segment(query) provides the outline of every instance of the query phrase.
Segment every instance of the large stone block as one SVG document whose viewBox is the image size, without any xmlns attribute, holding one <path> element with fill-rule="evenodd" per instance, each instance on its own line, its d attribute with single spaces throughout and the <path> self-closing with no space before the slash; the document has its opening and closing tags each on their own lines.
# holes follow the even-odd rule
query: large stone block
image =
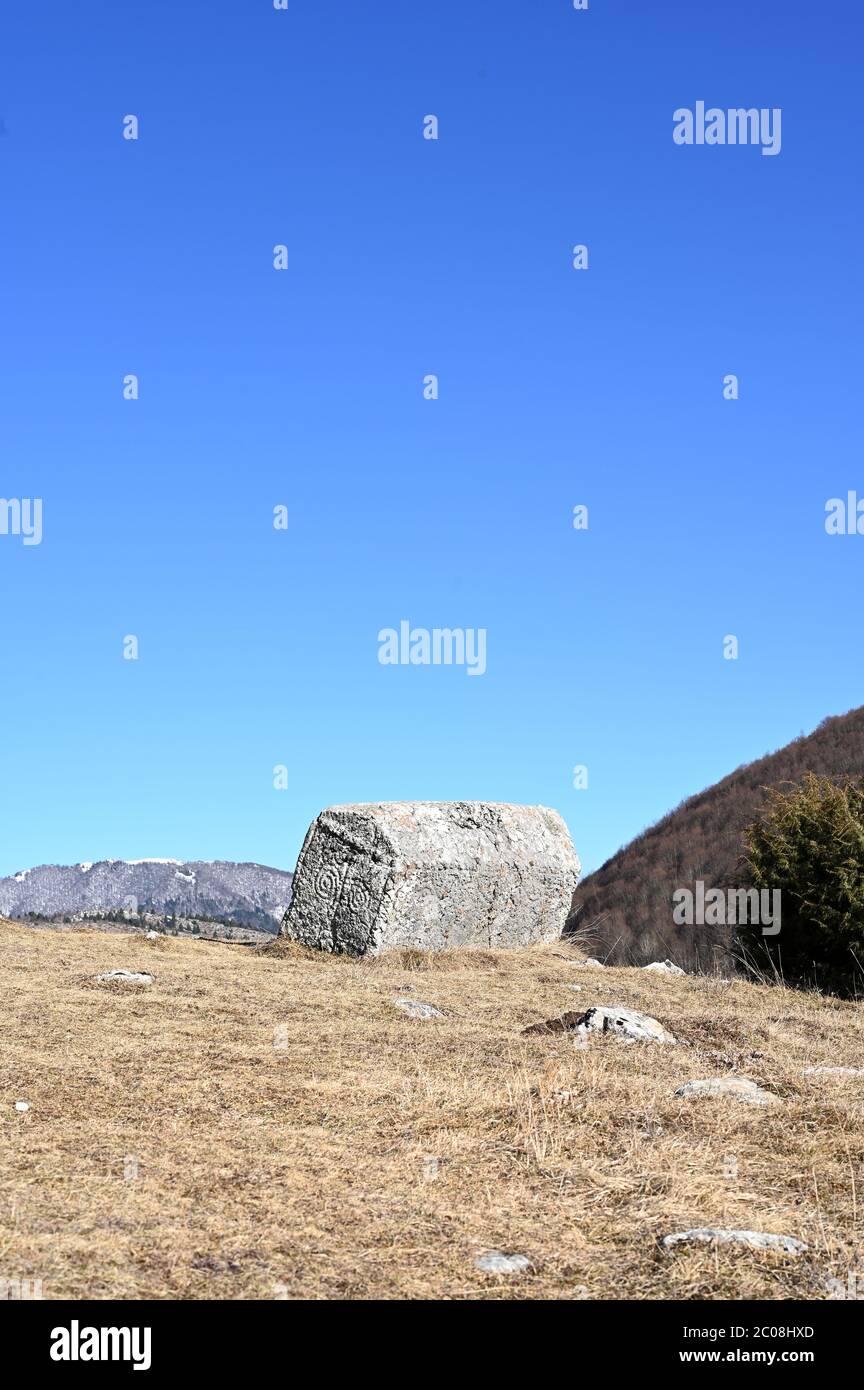
<svg viewBox="0 0 864 1390">
<path fill-rule="evenodd" d="M 549 808 L 478 802 L 397 802 L 331 807 L 320 814 L 307 833 L 296 867 L 291 904 L 282 922 L 280 934 L 328 951 L 365 956 L 396 945 L 435 949 L 458 946 L 518 946 L 559 939 L 581 869 L 563 819 Z"/>
</svg>

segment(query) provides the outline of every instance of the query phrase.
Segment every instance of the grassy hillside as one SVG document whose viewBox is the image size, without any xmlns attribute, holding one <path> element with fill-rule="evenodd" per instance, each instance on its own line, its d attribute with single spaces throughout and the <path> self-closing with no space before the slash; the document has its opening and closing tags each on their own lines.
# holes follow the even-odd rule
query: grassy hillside
<svg viewBox="0 0 864 1390">
<path fill-rule="evenodd" d="M 838 779 L 848 775 L 864 776 L 864 706 L 842 716 L 826 719 L 813 734 L 797 739 L 775 753 L 741 767 L 721 781 L 683 803 L 617 853 L 578 887 L 568 929 L 579 933 L 597 955 L 619 962 L 641 963 L 667 955 L 686 967 L 709 969 L 718 961 L 726 968 L 727 934 L 723 929 L 680 927 L 672 922 L 672 892 L 678 888 L 691 888 L 699 878 L 709 887 L 738 886 L 746 881 L 739 866 L 743 828 L 759 814 L 765 802 L 764 789 L 800 781 L 807 771 Z"/>
<path fill-rule="evenodd" d="M 860 1065 L 864 1049 L 862 1013 L 854 1004 L 738 981 L 660 976 L 634 969 L 582 970 L 567 945 L 501 953 L 458 951 L 432 956 L 400 950 L 369 963 L 312 954 L 287 942 L 256 949 L 163 938 L 155 941 L 83 931 L 61 934 L 0 926 L 0 1117 L 0 1245 L 4 1278 L 41 1278 L 46 1298 L 794 1298 L 825 1298 L 825 1277 L 845 1279 L 864 1247 L 855 1191 L 864 1156 L 864 1077 L 802 1075 L 806 1064 Z M 629 1045 L 600 1036 L 582 1051 L 567 1035 L 522 1036 L 524 1026 L 592 1003 L 621 1003 L 650 1012 L 679 1038 L 680 1046 Z M 811 1249 L 799 1259 L 727 1249 L 661 1252 L 658 1237 L 700 1224 L 751 1228 L 805 1239 Z M 747 1075 L 784 1099 L 765 1111 L 726 1099 L 682 1100 L 674 1090 L 689 1079 L 734 1074 Z M 489 1249 L 524 1254 L 532 1267 L 519 1275 L 483 1274 L 473 1262 Z M 93 975 L 117 967 L 149 970 L 155 983 L 140 991 L 96 984 Z M 396 996 L 437 1004 L 444 1018 L 416 1021 L 393 1008 Z"/>
</svg>

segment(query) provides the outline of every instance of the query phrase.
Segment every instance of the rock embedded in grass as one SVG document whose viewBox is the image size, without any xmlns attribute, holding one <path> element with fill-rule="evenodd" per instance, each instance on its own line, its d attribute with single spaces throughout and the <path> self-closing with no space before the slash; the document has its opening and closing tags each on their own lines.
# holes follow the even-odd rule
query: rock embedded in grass
<svg viewBox="0 0 864 1390">
<path fill-rule="evenodd" d="M 795 1238 L 778 1234 L 757 1232 L 749 1230 L 734 1230 L 714 1228 L 695 1228 L 667 1235 L 662 1241 L 663 1248 L 670 1249 L 684 1245 L 731 1245 L 738 1244 L 755 1251 L 773 1251 L 796 1256 L 806 1251 L 808 1247 L 806 1243 Z"/>
<path fill-rule="evenodd" d="M 443 1013 L 431 1004 L 410 998 L 398 998 L 392 1002 L 395 1007 L 412 1018 L 424 1020 L 444 1017 Z"/>
<path fill-rule="evenodd" d="M 499 1251 L 492 1250 L 485 1253 L 475 1260 L 475 1267 L 483 1273 L 506 1274 L 522 1272 L 530 1268 L 532 1262 L 526 1257 L 519 1254 L 505 1254 Z"/>
<path fill-rule="evenodd" d="M 670 1033 L 654 1018 L 643 1013 L 621 1006 L 597 1006 L 588 1010 L 582 1019 L 582 1026 L 591 1031 L 610 1033 L 631 1042 L 642 1041 L 671 1045 L 676 1044 L 677 1039 Z"/>
<path fill-rule="evenodd" d="M 115 983 L 141 987 L 148 986 L 153 983 L 154 977 L 148 973 L 131 971 L 127 969 L 116 969 L 96 976 L 96 980 L 101 983 Z"/>
<path fill-rule="evenodd" d="M 672 1045 L 676 1044 L 677 1039 L 652 1017 L 622 1006 L 595 1006 L 582 1013 L 572 1011 L 544 1023 L 535 1024 L 523 1029 L 523 1034 L 540 1034 L 593 1032 L 608 1033 L 628 1042 L 641 1041 Z"/>
<path fill-rule="evenodd" d="M 734 1077 L 692 1080 L 676 1089 L 675 1096 L 688 1099 L 698 1099 L 704 1097 L 729 1097 L 746 1104 L 757 1106 L 768 1107 L 782 1104 L 781 1098 L 763 1089 L 750 1079 Z"/>
<path fill-rule="evenodd" d="M 320 814 L 306 834 L 293 882 L 293 895 L 279 934 L 327 951 L 363 956 L 396 946 L 435 950 L 455 946 L 514 947 L 559 940 L 581 869 L 561 815 L 547 808 L 478 802 L 398 802 L 331 807 Z"/>
<path fill-rule="evenodd" d="M 802 1069 L 802 1075 L 810 1076 L 815 1075 L 852 1075 L 857 1076 L 864 1075 L 864 1068 L 844 1066 L 809 1066 Z"/>
<path fill-rule="evenodd" d="M 684 976 L 687 972 L 667 958 L 661 962 L 653 962 L 642 967 L 644 971 L 680 976 Z"/>
</svg>

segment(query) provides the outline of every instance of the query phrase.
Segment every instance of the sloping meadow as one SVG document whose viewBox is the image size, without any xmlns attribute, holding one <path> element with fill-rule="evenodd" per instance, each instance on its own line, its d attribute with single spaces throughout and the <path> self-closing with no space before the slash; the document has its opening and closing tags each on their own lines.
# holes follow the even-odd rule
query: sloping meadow
<svg viewBox="0 0 864 1390">
<path fill-rule="evenodd" d="M 260 950 L 175 939 L 46 932 L 0 926 L 3 1055 L 0 1065 L 0 1278 L 41 1280 L 45 1298 L 565 1298 L 822 1298 L 863 1294 L 864 1074 L 804 1071 L 807 1067 L 864 1067 L 864 1029 L 858 1005 L 776 987 L 623 968 L 584 967 L 566 944 L 520 951 L 393 952 L 365 961 L 335 958 L 281 941 Z M 522 1035 L 524 1027 L 573 1011 L 614 1004 L 646 1012 L 679 1040 L 672 1047 L 583 1034 Z M 798 1257 L 724 1246 L 662 1248 L 663 1236 L 695 1227 L 746 1228 L 807 1242 Z M 689 1080 L 744 1076 L 781 1099 L 782 1104 L 755 1107 L 723 1094 L 675 1096 Z M 147 987 L 95 980 L 96 975 L 120 969 L 153 975 Z M 407 1000 L 433 1005 L 441 1018 L 399 1006 Z M 523 1257 L 502 1273 L 490 1252 Z"/>
</svg>

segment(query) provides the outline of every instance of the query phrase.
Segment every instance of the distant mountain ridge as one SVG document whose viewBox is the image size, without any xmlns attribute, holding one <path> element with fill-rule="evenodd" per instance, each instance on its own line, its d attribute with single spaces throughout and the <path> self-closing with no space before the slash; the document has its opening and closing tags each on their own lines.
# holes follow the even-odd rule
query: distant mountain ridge
<svg viewBox="0 0 864 1390">
<path fill-rule="evenodd" d="M 291 897 L 291 872 L 252 863 L 144 859 L 135 861 L 109 860 L 67 866 L 40 865 L 0 879 L 0 914 L 16 920 L 35 915 L 45 919 L 65 916 L 94 917 L 116 914 L 132 917 L 145 914 L 166 918 L 206 919 L 276 932 Z"/>
<path fill-rule="evenodd" d="M 693 889 L 699 879 L 706 889 L 744 886 L 747 880 L 741 865 L 744 828 L 760 815 L 766 800 L 765 790 L 800 782 L 808 771 L 836 780 L 864 777 L 864 706 L 845 714 L 825 719 L 811 734 L 797 738 L 779 750 L 743 766 L 709 788 L 689 798 L 615 854 L 577 887 L 566 932 L 586 933 L 587 948 L 611 963 L 640 964 L 668 956 L 686 967 L 708 968 L 724 955 L 731 942 L 726 930 L 677 926 L 672 921 L 672 893 L 679 888 Z"/>
</svg>

